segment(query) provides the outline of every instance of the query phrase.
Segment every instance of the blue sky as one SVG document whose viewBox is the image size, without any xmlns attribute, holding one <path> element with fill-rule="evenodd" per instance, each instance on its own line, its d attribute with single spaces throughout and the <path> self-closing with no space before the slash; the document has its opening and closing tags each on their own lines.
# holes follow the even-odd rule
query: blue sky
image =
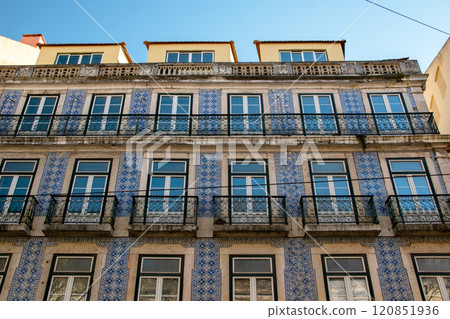
<svg viewBox="0 0 450 319">
<path fill-rule="evenodd" d="M 47 43 L 89 43 L 123 41 L 127 43 L 127 48 L 135 62 L 145 62 L 147 53 L 143 41 L 161 41 L 200 40 L 235 41 L 238 57 L 241 62 L 258 60 L 253 40 L 346 40 L 346 60 L 372 60 L 407 57 L 418 60 L 424 72 L 448 38 L 448 36 L 374 6 L 352 26 L 355 21 L 371 4 L 363 0 L 280 0 L 274 1 L 262 0 L 256 1 L 234 0 L 225 1 L 185 0 L 148 1 L 142 0 L 77 0 L 100 24 L 106 32 L 93 22 L 73 0 L 16 0 L 12 1 L 0 0 L 1 15 L 0 24 L 0 35 L 17 40 L 25 33 L 43 33 Z M 385 6 L 450 33 L 450 0 L 378 0 L 379 4 Z"/>
</svg>

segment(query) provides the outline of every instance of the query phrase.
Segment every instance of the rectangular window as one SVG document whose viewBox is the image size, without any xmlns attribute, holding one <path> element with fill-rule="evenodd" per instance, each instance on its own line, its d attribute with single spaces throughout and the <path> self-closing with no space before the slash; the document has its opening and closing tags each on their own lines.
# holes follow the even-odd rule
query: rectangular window
<svg viewBox="0 0 450 319">
<path fill-rule="evenodd" d="M 173 222 L 182 223 L 186 207 L 186 198 L 187 176 L 188 161 L 184 160 L 174 161 L 155 161 L 157 160 L 151 162 L 148 189 L 148 206 L 147 210 L 149 215 L 148 218 L 152 219 L 156 216 L 163 219 L 169 218 Z M 165 212 L 168 216 L 160 216 Z"/>
<path fill-rule="evenodd" d="M 450 301 L 450 255 L 444 255 L 440 256 L 436 255 L 414 255 L 412 256 L 422 295 L 422 296 L 425 301 Z"/>
<path fill-rule="evenodd" d="M 0 255 L 0 294 L 2 289 L 2 288 L 8 267 L 11 255 L 9 254 L 4 254 Z"/>
<path fill-rule="evenodd" d="M 184 260 L 183 256 L 154 256 L 140 255 L 139 260 L 135 298 L 135 300 L 142 301 L 178 301 L 182 300 L 182 287 Z"/>
<path fill-rule="evenodd" d="M 398 93 L 394 93 L 390 94 L 369 94 L 369 98 L 374 115 L 377 127 L 380 133 L 384 133 L 385 134 L 391 131 L 410 131 L 410 124 L 409 122 L 406 108 L 404 104 L 402 95 Z"/>
<path fill-rule="evenodd" d="M 157 113 L 156 131 L 169 132 L 189 132 L 190 126 L 189 116 L 191 113 L 191 95 L 160 95 L 159 98 Z"/>
<path fill-rule="evenodd" d="M 25 208 L 31 185 L 34 176 L 38 161 L 36 160 L 3 160 L 0 170 L 0 222 L 7 223 L 20 221 Z"/>
<path fill-rule="evenodd" d="M 30 132 L 37 134 L 41 134 L 46 135 L 50 127 L 53 115 L 55 111 L 58 100 L 58 96 L 29 96 L 25 105 L 19 128 L 19 134 L 24 135 Z"/>
<path fill-rule="evenodd" d="M 214 52 L 167 52 L 166 58 L 166 62 L 171 63 L 210 63 L 214 62 Z"/>
<path fill-rule="evenodd" d="M 313 191 L 315 198 L 315 203 L 318 221 L 322 223 L 342 221 L 345 216 L 348 216 L 349 220 L 354 220 L 354 212 L 352 198 L 352 194 L 349 182 L 350 178 L 347 169 L 346 160 L 326 160 L 322 162 L 316 161 L 311 161 L 310 164 L 313 186 Z"/>
<path fill-rule="evenodd" d="M 105 194 L 108 183 L 111 160 L 98 161 L 96 160 L 77 160 L 73 177 L 66 215 L 65 216 L 65 222 L 78 222 L 97 223 L 101 221 L 102 210 L 106 199 Z"/>
<path fill-rule="evenodd" d="M 99 53 L 87 53 L 85 54 L 58 54 L 55 64 L 59 65 L 76 64 L 100 64 L 102 60 L 103 54 Z"/>
<path fill-rule="evenodd" d="M 120 122 L 120 115 L 122 112 L 124 97 L 123 95 L 95 95 L 93 98 L 88 127 L 88 132 L 109 132 L 107 131 L 117 132 Z"/>
<path fill-rule="evenodd" d="M 403 214 L 406 214 L 406 217 L 418 214 L 425 218 L 423 221 L 438 221 L 440 220 L 432 190 L 431 181 L 426 168 L 424 159 L 388 159 L 389 167 L 394 186 L 395 191 L 398 196 L 398 201 Z"/>
<path fill-rule="evenodd" d="M 230 256 L 230 270 L 231 288 L 230 295 L 233 301 L 275 301 L 277 297 L 276 296 L 275 256 Z"/>
<path fill-rule="evenodd" d="M 322 260 L 324 271 L 324 277 L 328 300 L 333 301 L 369 301 L 373 299 L 371 296 L 373 295 L 372 290 L 366 257 L 365 255 L 335 256 L 322 255 Z"/>
<path fill-rule="evenodd" d="M 46 296 L 46 300 L 53 301 L 85 301 L 89 300 L 90 294 L 90 286 L 92 282 L 95 264 L 96 255 L 55 255 L 53 259 Z"/>
<path fill-rule="evenodd" d="M 230 183 L 231 206 L 233 222 L 239 223 L 242 217 L 241 223 L 249 218 L 266 219 L 268 220 L 269 200 L 267 184 L 267 163 L 263 161 L 230 160 Z"/>
<path fill-rule="evenodd" d="M 312 134 L 334 134 L 338 133 L 338 126 L 336 120 L 334 104 L 332 95 L 326 94 L 316 94 L 312 95 L 308 94 L 299 94 L 299 97 L 302 115 L 303 126 L 305 133 Z"/>
<path fill-rule="evenodd" d="M 262 118 L 263 111 L 261 99 L 261 95 L 229 95 L 229 126 L 230 132 L 236 134 L 259 134 L 263 133 L 263 116 Z"/>
<path fill-rule="evenodd" d="M 283 62 L 306 62 L 323 61 L 327 61 L 327 55 L 325 51 L 280 51 L 280 61 Z"/>
</svg>

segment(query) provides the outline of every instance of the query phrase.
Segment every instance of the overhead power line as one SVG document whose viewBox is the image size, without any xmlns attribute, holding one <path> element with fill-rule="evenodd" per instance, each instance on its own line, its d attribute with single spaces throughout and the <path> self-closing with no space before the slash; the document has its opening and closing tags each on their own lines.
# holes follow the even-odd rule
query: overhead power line
<svg viewBox="0 0 450 319">
<path fill-rule="evenodd" d="M 447 32 L 432 26 L 422 22 L 410 17 L 400 13 L 396 11 L 383 6 L 378 4 L 374 2 L 369 0 L 365 0 L 365 1 L 377 6 L 381 8 L 391 12 L 398 15 L 415 22 L 437 31 L 445 34 L 449 36 L 450 36 L 450 33 Z"/>
</svg>

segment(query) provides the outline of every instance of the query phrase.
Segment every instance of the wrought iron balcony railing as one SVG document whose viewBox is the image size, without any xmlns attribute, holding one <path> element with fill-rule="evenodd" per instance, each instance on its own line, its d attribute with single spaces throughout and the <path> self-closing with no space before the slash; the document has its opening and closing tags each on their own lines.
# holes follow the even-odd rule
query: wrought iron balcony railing
<svg viewBox="0 0 450 319">
<path fill-rule="evenodd" d="M 52 115 L 24 115 L 20 116 L 12 115 L 0 115 L 0 135 L 7 136 L 130 136 L 141 133 L 180 136 L 194 136 L 277 135 L 287 136 L 296 135 L 393 135 L 438 134 L 438 129 L 432 113 L 414 113 L 368 114 L 280 114 L 244 115 Z"/>
<path fill-rule="evenodd" d="M 216 225 L 225 224 L 241 224 L 262 225 L 287 224 L 287 219 L 285 197 L 283 196 L 213 196 L 213 202 L 215 221 Z"/>
<path fill-rule="evenodd" d="M 395 196 L 391 195 L 388 198 L 386 203 L 394 226 L 398 224 L 448 224 L 450 223 L 450 195 L 399 195 Z"/>
<path fill-rule="evenodd" d="M 101 196 L 87 195 L 70 195 L 66 196 L 60 195 L 52 195 L 50 204 L 46 219 L 46 223 L 51 224 L 109 224 L 113 227 L 115 219 L 118 203 L 116 196 L 109 196 L 105 195 Z"/>
<path fill-rule="evenodd" d="M 300 200 L 300 207 L 302 212 L 303 224 L 334 224 L 351 223 L 355 224 L 368 223 L 377 224 L 378 222 L 373 196 L 302 196 Z"/>
<path fill-rule="evenodd" d="M 24 223 L 31 228 L 35 212 L 39 203 L 34 196 L 21 196 L 0 196 L 0 224 L 19 224 Z"/>
<path fill-rule="evenodd" d="M 141 224 L 146 225 L 151 224 L 174 225 L 196 225 L 198 198 L 195 196 L 133 196 L 133 202 L 130 220 L 130 224 Z"/>
</svg>

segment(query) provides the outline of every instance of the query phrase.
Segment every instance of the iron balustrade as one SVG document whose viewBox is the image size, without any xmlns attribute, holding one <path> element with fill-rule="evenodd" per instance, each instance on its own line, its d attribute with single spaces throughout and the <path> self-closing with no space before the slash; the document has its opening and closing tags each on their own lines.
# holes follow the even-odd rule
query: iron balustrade
<svg viewBox="0 0 450 319">
<path fill-rule="evenodd" d="M 287 218 L 285 196 L 214 196 L 213 201 L 214 217 L 216 225 L 225 224 L 241 224 L 262 225 L 287 224 Z"/>
<path fill-rule="evenodd" d="M 302 196 L 300 200 L 300 207 L 304 224 L 334 224 L 351 223 L 355 224 L 368 223 L 377 224 L 378 222 L 373 196 L 350 196 Z"/>
<path fill-rule="evenodd" d="M 116 215 L 118 203 L 116 196 L 100 195 L 52 195 L 46 219 L 46 223 L 51 224 L 110 224 L 113 228 Z"/>
<path fill-rule="evenodd" d="M 130 224 L 141 224 L 146 225 L 151 224 L 174 225 L 196 225 L 197 218 L 198 196 L 133 196 L 133 202 L 130 220 Z"/>
<path fill-rule="evenodd" d="M 388 208 L 392 222 L 394 226 L 400 223 L 403 224 L 439 224 L 441 223 L 446 224 L 450 223 L 450 195 L 392 195 L 387 198 L 386 204 Z"/>
<path fill-rule="evenodd" d="M 276 135 L 288 136 L 295 135 L 401 135 L 428 134 L 440 134 L 432 113 L 394 113 L 384 114 L 363 113 L 359 114 L 273 114 L 251 115 L 246 114 L 194 115 L 51 115 L 0 115 L 0 135 L 7 136 L 132 136 L 140 133 L 179 136 L 220 136 L 253 135 L 257 136 Z"/>
<path fill-rule="evenodd" d="M 0 196 L 0 224 L 21 224 L 23 223 L 30 227 L 31 227 L 35 212 L 37 208 L 39 203 L 35 197 L 30 195 L 26 196 L 17 195 L 17 196 L 12 195 L 10 196 Z"/>
</svg>

